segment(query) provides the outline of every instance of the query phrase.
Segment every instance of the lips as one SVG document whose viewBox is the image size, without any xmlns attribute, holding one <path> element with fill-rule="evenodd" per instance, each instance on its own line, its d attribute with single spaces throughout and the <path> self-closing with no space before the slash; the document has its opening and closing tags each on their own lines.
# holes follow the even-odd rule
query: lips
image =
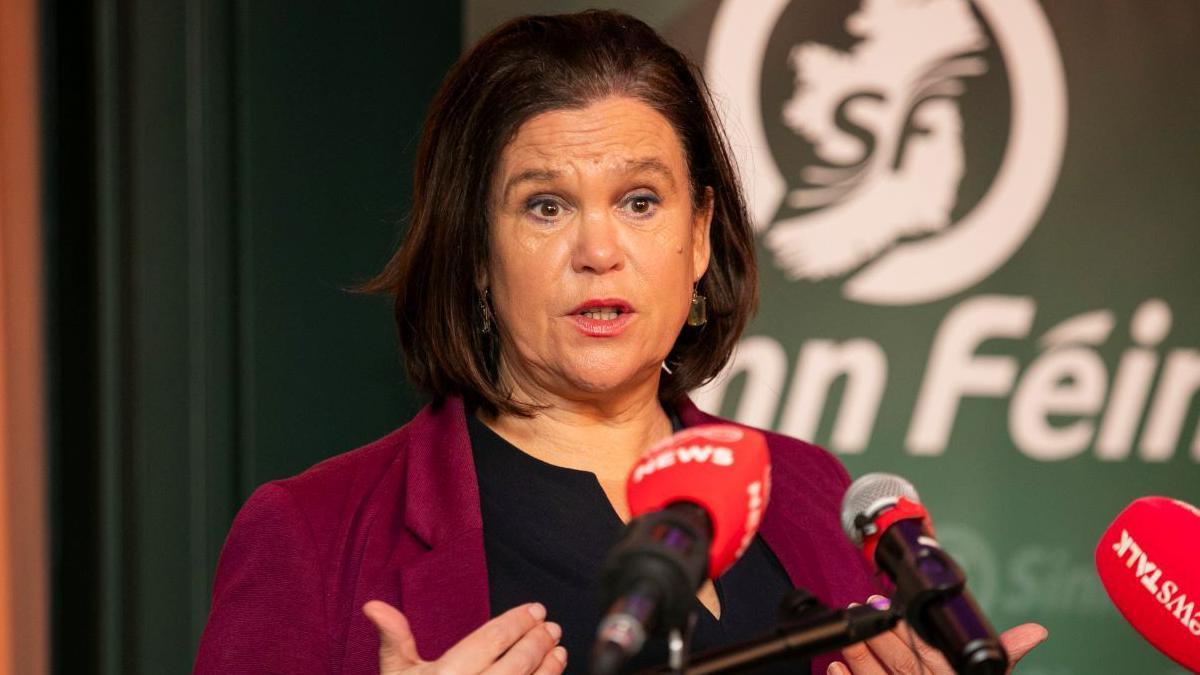
<svg viewBox="0 0 1200 675">
<path fill-rule="evenodd" d="M 577 315 L 602 311 L 609 311 L 621 314 L 634 312 L 631 304 L 620 298 L 597 298 L 585 301 L 571 310 L 570 314 Z"/>
<path fill-rule="evenodd" d="M 635 319 L 636 314 L 629 303 L 619 298 L 599 298 L 585 301 L 571 311 L 569 318 L 580 332 L 589 337 L 616 337 Z"/>
</svg>

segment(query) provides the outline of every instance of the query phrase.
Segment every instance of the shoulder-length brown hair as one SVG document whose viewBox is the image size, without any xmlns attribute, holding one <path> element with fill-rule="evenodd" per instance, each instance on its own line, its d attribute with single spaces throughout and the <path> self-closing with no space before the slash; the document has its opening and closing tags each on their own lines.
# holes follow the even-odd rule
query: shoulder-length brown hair
<svg viewBox="0 0 1200 675">
<path fill-rule="evenodd" d="M 753 237 L 739 182 L 708 92 L 698 69 L 643 22 L 615 11 L 589 11 L 576 14 L 523 17 L 507 22 L 486 36 L 455 64 L 435 96 L 424 125 L 414 171 L 414 198 L 408 233 L 382 272 L 362 287 L 364 291 L 393 293 L 395 319 L 410 379 L 439 401 L 456 395 L 489 413 L 531 414 L 535 408 L 514 401 L 497 380 L 498 341 L 494 332 L 482 332 L 481 289 L 477 287 L 489 257 L 488 209 L 493 173 L 502 151 L 524 121 L 547 110 L 580 108 L 609 95 L 629 96 L 655 109 L 671 123 L 685 149 L 694 209 L 702 207 L 706 188 L 714 193 L 710 263 L 696 290 L 707 298 L 708 322 L 700 328 L 683 327 L 667 360 L 671 373 L 663 373 L 659 394 L 663 401 L 673 400 L 714 377 L 726 363 L 758 301 Z"/>
</svg>

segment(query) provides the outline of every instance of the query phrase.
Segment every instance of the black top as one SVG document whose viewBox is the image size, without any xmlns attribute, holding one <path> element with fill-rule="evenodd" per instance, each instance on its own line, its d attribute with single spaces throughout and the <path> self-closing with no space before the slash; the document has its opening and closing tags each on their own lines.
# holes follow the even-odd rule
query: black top
<svg viewBox="0 0 1200 675">
<path fill-rule="evenodd" d="M 599 575 L 604 560 L 624 528 L 593 473 L 554 466 L 526 454 L 499 436 L 468 411 L 468 427 L 479 487 L 490 604 L 492 617 L 524 602 L 539 601 L 547 607 L 549 619 L 563 626 L 562 644 L 568 651 L 567 673 L 586 673 L 591 648 L 602 612 L 599 606 Z M 791 587 L 786 571 L 759 536 L 740 559 L 714 583 L 722 611 L 719 621 L 698 600 L 694 600 L 698 619 L 692 641 L 692 653 L 760 636 L 776 627 L 780 601 Z M 625 671 L 632 672 L 666 663 L 667 645 L 662 637 L 652 638 Z M 808 664 L 780 664 L 781 673 L 809 672 Z"/>
</svg>

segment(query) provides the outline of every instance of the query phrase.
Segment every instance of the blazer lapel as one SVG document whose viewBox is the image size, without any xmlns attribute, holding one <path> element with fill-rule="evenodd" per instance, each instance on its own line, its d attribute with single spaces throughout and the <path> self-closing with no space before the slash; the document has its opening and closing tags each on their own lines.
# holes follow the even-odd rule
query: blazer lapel
<svg viewBox="0 0 1200 675">
<path fill-rule="evenodd" d="M 426 550 L 409 556 L 399 568 L 399 607 L 408 618 L 423 658 L 434 659 L 490 618 L 479 492 L 462 401 L 449 398 L 440 408 L 427 407 L 412 423 L 412 437 L 409 441 L 404 496 L 404 525 Z M 795 587 L 823 588 L 827 582 L 816 564 L 804 563 L 817 547 L 808 528 L 780 508 L 769 505 L 759 532 L 771 549 L 776 553 Z M 704 413 L 685 397 L 675 404 L 683 426 L 729 422 Z M 771 504 L 804 499 L 804 494 L 782 494 L 799 476 L 788 476 L 786 480 L 778 480 Z"/>
<path fill-rule="evenodd" d="M 428 407 L 416 418 L 408 450 L 404 499 L 405 526 L 427 549 L 406 561 L 400 571 L 399 604 L 409 621 L 423 658 L 432 660 L 489 619 L 490 613 L 479 494 L 462 401 L 450 398 L 437 409 Z"/>
</svg>

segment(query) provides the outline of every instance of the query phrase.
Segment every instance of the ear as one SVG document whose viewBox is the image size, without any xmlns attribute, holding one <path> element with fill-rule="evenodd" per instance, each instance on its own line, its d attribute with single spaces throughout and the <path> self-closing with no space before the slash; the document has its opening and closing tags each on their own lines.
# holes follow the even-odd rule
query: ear
<svg viewBox="0 0 1200 675">
<path fill-rule="evenodd" d="M 707 271 L 711 253 L 711 243 L 710 239 L 711 225 L 714 209 L 714 192 L 711 187 L 705 186 L 701 206 L 694 211 L 692 225 L 693 282 L 697 282 Z"/>
</svg>

